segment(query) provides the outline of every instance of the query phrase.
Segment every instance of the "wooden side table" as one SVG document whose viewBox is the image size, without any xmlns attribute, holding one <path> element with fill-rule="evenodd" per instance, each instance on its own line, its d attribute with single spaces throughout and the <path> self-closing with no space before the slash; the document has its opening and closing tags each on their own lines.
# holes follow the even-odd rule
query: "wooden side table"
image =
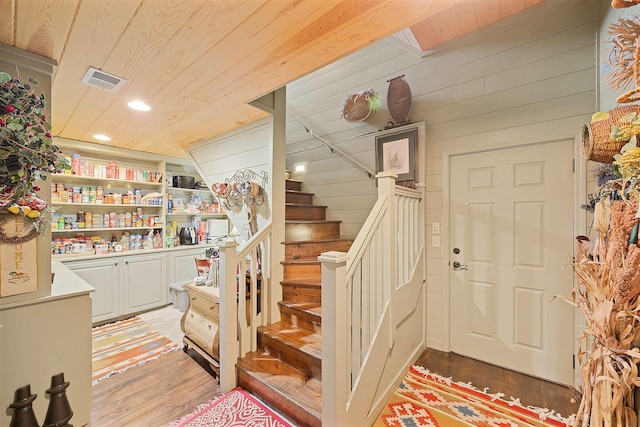
<svg viewBox="0 0 640 427">
<path fill-rule="evenodd" d="M 187 284 L 183 286 L 188 295 L 189 305 L 181 320 L 181 328 L 184 334 L 183 340 L 185 353 L 190 346 L 208 361 L 211 367 L 219 378 L 219 288 L 211 286 L 196 286 L 193 284 Z"/>
</svg>

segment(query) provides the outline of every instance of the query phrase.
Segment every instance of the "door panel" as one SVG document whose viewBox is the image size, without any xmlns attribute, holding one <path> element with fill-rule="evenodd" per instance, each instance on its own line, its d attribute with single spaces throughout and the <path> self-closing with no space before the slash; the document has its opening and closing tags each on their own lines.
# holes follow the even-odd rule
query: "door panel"
<svg viewBox="0 0 640 427">
<path fill-rule="evenodd" d="M 558 294 L 569 295 L 572 286 L 571 271 L 568 266 L 573 246 L 573 204 L 572 141 L 558 141 L 451 157 L 450 247 L 459 249 L 459 254 L 450 253 L 451 264 L 458 262 L 461 267 L 450 269 L 451 303 L 451 349 L 455 352 L 529 374 L 567 384 L 572 383 L 573 313 L 571 306 L 560 301 L 550 302 L 553 296 Z"/>
</svg>

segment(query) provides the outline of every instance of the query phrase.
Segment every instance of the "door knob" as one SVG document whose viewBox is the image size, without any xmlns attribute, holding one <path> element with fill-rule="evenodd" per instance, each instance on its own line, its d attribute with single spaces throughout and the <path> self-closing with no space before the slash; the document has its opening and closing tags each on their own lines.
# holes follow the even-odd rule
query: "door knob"
<svg viewBox="0 0 640 427">
<path fill-rule="evenodd" d="M 464 270 L 468 270 L 468 266 L 463 264 L 460 264 L 460 262 L 456 261 L 452 263 L 452 264 L 454 271 Z"/>
</svg>

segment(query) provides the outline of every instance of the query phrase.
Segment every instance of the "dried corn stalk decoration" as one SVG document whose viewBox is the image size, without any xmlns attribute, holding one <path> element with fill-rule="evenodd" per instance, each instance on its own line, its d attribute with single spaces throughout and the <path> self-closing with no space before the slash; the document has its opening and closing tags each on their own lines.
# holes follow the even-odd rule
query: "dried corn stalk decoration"
<svg viewBox="0 0 640 427">
<path fill-rule="evenodd" d="M 611 3 L 612 7 L 618 9 L 630 7 L 635 5 L 640 4 L 640 0 L 612 0 Z"/>
<path fill-rule="evenodd" d="M 637 426 L 637 418 L 634 408 L 634 388 L 640 384 L 637 365 L 640 361 L 640 350 L 633 345 L 640 338 L 640 248 L 632 238 L 633 230 L 638 228 L 638 204 L 635 199 L 611 201 L 607 198 L 600 201 L 596 207 L 595 227 L 600 233 L 594 246 L 585 250 L 583 243 L 572 265 L 578 281 L 570 299 L 561 297 L 582 311 L 586 320 L 586 328 L 579 340 L 578 358 L 581 365 L 583 394 L 576 418 L 575 427 Z M 583 350 L 587 342 L 591 342 L 589 350 Z"/>
<path fill-rule="evenodd" d="M 607 75 L 609 85 L 614 89 L 627 87 L 630 83 L 634 85 L 633 89 L 621 95 L 617 98 L 617 102 L 622 103 L 628 103 L 640 100 L 640 73 L 638 61 L 640 60 L 640 19 L 634 16 L 627 18 L 620 18 L 617 23 L 611 24 L 608 31 L 613 46 L 609 54 L 609 63 L 613 68 L 611 72 Z"/>
</svg>

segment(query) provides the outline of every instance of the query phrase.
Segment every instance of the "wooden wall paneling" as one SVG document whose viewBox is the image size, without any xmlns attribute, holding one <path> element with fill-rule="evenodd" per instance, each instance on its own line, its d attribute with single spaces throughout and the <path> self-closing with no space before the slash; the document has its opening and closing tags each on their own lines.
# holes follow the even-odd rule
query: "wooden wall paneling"
<svg viewBox="0 0 640 427">
<path fill-rule="evenodd" d="M 0 0 L 0 43 L 11 45 L 15 44 L 14 43 L 15 32 L 14 19 L 13 19 L 15 12 L 15 0 Z"/>
<path fill-rule="evenodd" d="M 397 47 L 386 41 L 379 42 L 364 51 L 335 62 L 326 76 L 321 69 L 292 84 L 290 108 L 297 112 L 296 105 L 314 132 L 339 145 L 342 150 L 354 153 L 374 164 L 375 148 L 366 149 L 366 138 L 349 140 L 348 136 L 375 130 L 385 122 L 380 110 L 362 123 L 348 123 L 332 113 L 331 100 L 345 96 L 343 90 L 358 86 L 356 82 L 377 82 L 395 75 L 405 74 L 412 89 L 413 104 L 411 120 L 426 122 L 426 154 L 428 165 L 425 178 L 427 189 L 427 225 L 439 221 L 443 226 L 443 163 L 442 150 L 468 148 L 477 142 L 499 146 L 535 140 L 574 137 L 591 113 L 595 96 L 595 61 L 593 52 L 594 1 L 564 3 L 555 7 L 537 8 L 520 19 L 485 34 L 483 38 L 452 48 L 445 47 L 420 60 L 408 53 L 395 54 Z M 288 165 L 298 161 L 310 161 L 308 174 L 302 177 L 306 190 L 314 192 L 319 203 L 329 205 L 328 215 L 345 220 L 347 229 L 358 229 L 359 210 L 366 202 L 367 189 L 356 185 L 367 181 L 342 173 L 343 160 L 333 159 L 328 150 L 318 146 L 300 126 L 292 123 L 288 128 Z M 427 340 L 430 346 L 446 345 L 448 325 L 444 309 L 432 307 L 445 300 L 442 249 L 429 247 L 427 254 L 429 304 Z M 372 67 L 369 56 L 378 50 L 385 55 Z M 383 100 L 386 96 L 386 82 L 379 94 Z M 350 197 L 366 197 L 354 204 Z"/>
<path fill-rule="evenodd" d="M 75 14 L 79 0 L 44 2 L 36 0 L 22 0 L 15 3 L 16 24 L 15 29 L 15 47 L 58 61 L 65 47 L 60 41 L 66 39 L 74 20 Z"/>
<path fill-rule="evenodd" d="M 109 53 L 101 64 L 101 68 L 106 72 L 110 72 L 126 79 L 131 80 L 138 76 L 150 63 L 159 52 L 185 24 L 187 20 L 200 6 L 203 0 L 182 3 L 173 1 L 149 2 L 143 2 L 135 9 L 131 19 L 124 28 Z M 91 140 L 91 135 L 86 134 L 96 121 L 110 131 L 116 128 L 123 118 L 133 113 L 125 104 L 131 100 L 132 93 L 128 92 L 128 99 L 121 99 L 119 94 L 98 89 L 90 88 L 90 96 L 83 97 L 77 105 L 77 110 L 82 112 L 81 120 L 75 119 L 69 126 L 74 126 L 74 134 L 81 136 L 85 140 Z M 106 104 L 120 113 L 110 119 L 101 116 Z M 168 67 L 164 64 L 154 64 L 154 71 L 156 76 L 166 72 Z M 150 102 L 149 94 L 140 92 L 139 96 Z M 118 69 L 118 73 L 113 72 Z"/>
<path fill-rule="evenodd" d="M 199 173 L 209 187 L 214 183 L 219 182 L 224 183 L 226 179 L 230 179 L 238 171 L 251 170 L 258 174 L 265 170 L 269 177 L 269 183 L 265 186 L 266 202 L 257 208 L 259 227 L 270 218 L 270 199 L 272 176 L 269 149 L 272 138 L 272 129 L 271 120 L 267 119 L 258 123 L 254 123 L 227 136 L 212 139 L 189 148 L 189 154 L 194 162 Z M 245 206 L 240 209 L 233 209 L 226 213 L 246 241 L 247 238 L 247 211 Z M 262 185 L 259 179 L 255 181 Z"/>
<path fill-rule="evenodd" d="M 73 130 L 72 127 L 65 129 L 70 116 L 77 110 L 83 115 L 85 110 L 78 110 L 77 106 L 85 96 L 93 96 L 101 91 L 80 83 L 83 76 L 91 66 L 102 70 L 106 61 L 120 37 L 125 30 L 131 17 L 135 14 L 141 0 L 123 2 L 116 0 L 105 0 L 97 2 L 82 2 L 79 6 L 77 12 L 77 22 L 86 22 L 90 20 L 96 23 L 92 26 L 76 25 L 71 26 L 66 47 L 60 58 L 59 63 L 66 65 L 59 69 L 53 80 L 76 82 L 62 87 L 54 85 L 54 90 L 52 96 L 56 99 L 64 99 L 69 102 L 55 102 L 55 113 L 52 118 L 53 127 L 73 131 L 72 135 L 79 139 L 92 140 L 91 134 L 87 139 L 83 129 L 94 124 L 95 119 L 85 118 L 86 122 L 82 130 Z M 111 128 L 104 126 L 105 132 Z M 109 72 L 108 67 L 104 72 Z"/>
<path fill-rule="evenodd" d="M 241 22 L 245 14 L 260 6 L 260 2 L 234 2 L 233 7 L 224 2 L 205 2 L 200 7 L 193 1 L 189 10 L 194 11 L 181 26 L 175 27 L 175 33 L 163 41 L 169 54 L 152 56 L 142 69 L 135 70 L 139 80 L 133 83 L 133 89 L 152 104 L 155 114 L 148 114 L 147 117 L 129 113 L 126 109 L 104 121 L 106 125 L 113 129 L 114 136 L 123 135 L 131 131 L 126 127 L 136 124 L 136 130 L 133 134 L 139 140 L 143 141 L 149 127 L 163 126 L 157 120 L 158 112 L 169 111 L 177 112 L 171 119 L 177 120 L 180 112 L 188 112 L 188 117 L 199 116 L 204 111 L 202 102 L 187 95 L 183 89 L 196 79 L 210 79 L 213 75 L 189 68 L 194 64 L 204 63 L 203 56 L 221 42 L 227 34 Z M 173 90 L 169 103 L 159 102 L 156 95 Z M 128 101 L 125 94 L 119 96 L 118 101 L 123 105 Z M 185 139 L 180 134 L 173 138 Z M 209 70 L 216 70 L 212 67 L 205 67 Z"/>
</svg>

